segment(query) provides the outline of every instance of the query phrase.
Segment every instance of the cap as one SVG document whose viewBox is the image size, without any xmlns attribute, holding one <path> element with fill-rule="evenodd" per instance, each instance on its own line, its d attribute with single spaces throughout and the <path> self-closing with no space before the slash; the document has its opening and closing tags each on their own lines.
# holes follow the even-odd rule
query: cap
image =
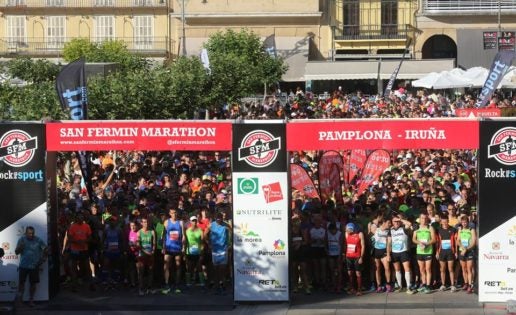
<svg viewBox="0 0 516 315">
<path fill-rule="evenodd" d="M 417 166 L 416 166 L 414 170 L 420 172 L 422 171 L 421 167 Z"/>
<path fill-rule="evenodd" d="M 198 221 L 198 220 L 197 216 L 191 216 L 190 219 L 190 221 L 195 221 L 193 220 L 197 221 Z"/>
<path fill-rule="evenodd" d="M 356 231 L 355 230 L 355 224 L 353 223 L 348 223 L 346 226 L 346 230 Z"/>
</svg>

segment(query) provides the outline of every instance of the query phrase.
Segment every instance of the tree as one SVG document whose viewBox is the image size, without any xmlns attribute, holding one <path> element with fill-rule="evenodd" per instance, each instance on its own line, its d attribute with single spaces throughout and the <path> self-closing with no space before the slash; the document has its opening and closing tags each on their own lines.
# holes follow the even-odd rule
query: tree
<svg viewBox="0 0 516 315">
<path fill-rule="evenodd" d="M 60 65 L 57 65 L 47 60 L 38 60 L 34 61 L 27 57 L 21 57 L 10 60 L 7 64 L 7 72 L 11 78 L 18 78 L 23 80 L 29 83 L 41 83 L 47 81 L 53 81 L 56 77 L 60 70 Z"/>
<path fill-rule="evenodd" d="M 261 39 L 255 34 L 246 30 L 241 30 L 239 33 L 232 30 L 228 30 L 224 33 L 220 32 L 210 37 L 205 46 L 209 55 L 211 70 L 210 80 L 208 86 L 208 98 L 211 104 L 218 105 L 237 101 L 243 97 L 261 91 L 264 84 L 268 84 L 278 82 L 287 69 L 282 58 L 276 59 L 265 52 Z"/>
</svg>

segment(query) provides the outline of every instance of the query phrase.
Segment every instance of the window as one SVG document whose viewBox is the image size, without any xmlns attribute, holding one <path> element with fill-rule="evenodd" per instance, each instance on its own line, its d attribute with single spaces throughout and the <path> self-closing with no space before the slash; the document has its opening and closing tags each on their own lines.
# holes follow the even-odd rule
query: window
<svg viewBox="0 0 516 315">
<path fill-rule="evenodd" d="M 7 36 L 8 47 L 11 49 L 26 46 L 27 41 L 26 26 L 26 16 L 7 16 Z"/>
<path fill-rule="evenodd" d="M 7 0 L 7 5 L 10 6 L 24 6 L 26 5 L 25 0 Z"/>
<path fill-rule="evenodd" d="M 53 7 L 64 6 L 64 0 L 46 0 L 46 5 L 49 7 Z"/>
<path fill-rule="evenodd" d="M 94 0 L 95 6 L 113 6 L 113 0 Z"/>
<path fill-rule="evenodd" d="M 153 4 L 153 0 L 133 0 L 134 5 L 137 6 L 151 6 Z"/>
<path fill-rule="evenodd" d="M 398 21 L 398 4 L 396 0 L 381 0 L 381 34 L 389 36 L 393 35 L 397 35 Z"/>
<path fill-rule="evenodd" d="M 134 35 L 135 49 L 152 49 L 153 43 L 153 16 L 134 16 Z"/>
<path fill-rule="evenodd" d="M 357 37 L 359 34 L 359 26 L 360 20 L 359 16 L 360 10 L 360 4 L 358 0 L 345 0 L 343 4 L 344 16 L 343 15 L 344 20 L 344 24 L 343 35 L 348 36 Z"/>
<path fill-rule="evenodd" d="M 47 37 L 46 39 L 48 48 L 58 49 L 62 49 L 64 45 L 65 39 L 65 16 L 51 16 L 47 18 Z"/>
<path fill-rule="evenodd" d="M 95 38 L 97 42 L 100 42 L 114 39 L 114 27 L 115 21 L 114 16 L 96 16 L 95 19 Z"/>
</svg>

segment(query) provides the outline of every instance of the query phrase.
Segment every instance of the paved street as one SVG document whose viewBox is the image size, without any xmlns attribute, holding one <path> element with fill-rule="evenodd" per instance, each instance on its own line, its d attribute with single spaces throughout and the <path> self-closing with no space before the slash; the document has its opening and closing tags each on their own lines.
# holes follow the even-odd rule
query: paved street
<svg viewBox="0 0 516 315">
<path fill-rule="evenodd" d="M 478 296 L 474 294 L 470 295 L 462 292 L 453 293 L 449 292 L 435 292 L 431 294 L 418 294 L 409 296 L 404 293 L 395 293 L 385 294 L 367 293 L 360 297 L 333 294 L 329 293 L 316 293 L 309 296 L 302 294 L 294 294 L 290 305 L 286 303 L 273 303 L 257 304 L 251 303 L 233 304 L 231 291 L 225 295 L 216 295 L 210 292 L 203 294 L 198 287 L 179 295 L 171 294 L 166 296 L 158 294 L 140 297 L 134 292 L 127 290 L 118 291 L 96 292 L 82 291 L 77 294 L 63 291 L 58 296 L 48 303 L 39 303 L 34 309 L 24 305 L 17 310 L 17 314 L 72 314 L 77 315 L 96 314 L 150 314 L 154 315 L 165 314 L 256 314 L 279 315 L 292 315 L 333 314 L 376 315 L 382 314 L 407 315 L 451 314 L 458 315 L 475 314 L 498 315 L 507 314 L 506 305 L 501 303 L 491 303 L 484 305 L 477 302 Z"/>
</svg>

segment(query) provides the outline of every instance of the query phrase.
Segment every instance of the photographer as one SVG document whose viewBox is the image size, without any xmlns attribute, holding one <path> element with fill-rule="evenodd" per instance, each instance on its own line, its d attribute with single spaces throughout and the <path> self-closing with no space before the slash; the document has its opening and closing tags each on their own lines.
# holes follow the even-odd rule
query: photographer
<svg viewBox="0 0 516 315">
<path fill-rule="evenodd" d="M 29 225 L 25 230 L 25 235 L 19 239 L 15 250 L 15 255 L 20 255 L 18 292 L 16 296 L 15 303 L 20 304 L 23 298 L 25 284 L 27 277 L 29 277 L 30 289 L 29 306 L 34 307 L 34 295 L 36 290 L 36 286 L 39 281 L 39 269 L 41 265 L 45 260 L 47 255 L 47 247 L 43 240 L 36 236 L 35 235 L 35 229 Z"/>
</svg>

